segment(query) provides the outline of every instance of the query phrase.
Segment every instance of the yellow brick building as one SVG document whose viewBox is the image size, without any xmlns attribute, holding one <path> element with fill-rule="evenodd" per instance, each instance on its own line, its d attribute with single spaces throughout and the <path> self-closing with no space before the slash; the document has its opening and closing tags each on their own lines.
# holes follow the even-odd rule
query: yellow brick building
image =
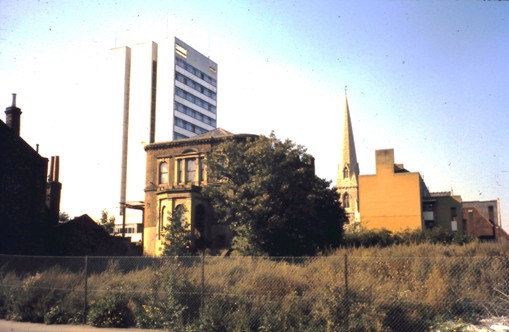
<svg viewBox="0 0 509 332">
<path fill-rule="evenodd" d="M 423 197 L 429 196 L 428 190 L 422 178 L 418 172 L 410 172 L 403 167 L 403 165 L 394 163 L 394 149 L 376 150 L 376 174 L 372 175 L 359 175 L 359 197 L 361 222 L 363 226 L 369 229 L 379 229 L 384 228 L 394 232 L 406 229 L 423 229 Z"/>
<path fill-rule="evenodd" d="M 231 230 L 224 226 L 216 223 L 213 217 L 213 210 L 209 203 L 201 194 L 201 187 L 210 184 L 207 173 L 206 161 L 207 153 L 212 152 L 224 141 L 230 139 L 241 142 L 249 138 L 256 138 L 256 135 L 243 134 L 235 135 L 223 129 L 219 128 L 212 131 L 190 138 L 149 144 L 145 146 L 146 156 L 146 178 L 144 212 L 143 255 L 154 256 L 162 255 L 165 239 L 165 228 L 170 222 L 169 217 L 178 209 L 185 211 L 184 217 L 189 223 L 192 236 L 192 247 L 196 248 L 199 240 L 208 248 L 215 249 L 227 248 L 232 237 Z"/>
</svg>

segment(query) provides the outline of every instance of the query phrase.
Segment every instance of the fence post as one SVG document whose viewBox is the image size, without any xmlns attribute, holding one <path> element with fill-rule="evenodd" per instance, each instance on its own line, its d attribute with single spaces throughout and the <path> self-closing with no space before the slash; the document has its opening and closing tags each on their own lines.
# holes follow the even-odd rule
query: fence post
<svg viewBox="0 0 509 332">
<path fill-rule="evenodd" d="M 84 317 L 83 318 L 83 322 L 85 326 L 87 323 L 87 305 L 88 285 L 88 256 L 85 256 L 84 269 L 84 294 L 83 313 Z"/>
<path fill-rule="evenodd" d="M 204 300 L 205 282 L 205 276 L 204 269 L 205 263 L 204 265 L 205 256 L 205 252 L 203 249 L 202 253 L 201 266 L 201 285 L 200 312 L 200 320 L 203 316 L 204 306 Z"/>
<path fill-rule="evenodd" d="M 345 285 L 344 291 L 344 295 L 345 315 L 345 319 L 346 331 L 349 331 L 350 328 L 349 323 L 350 305 L 349 296 L 348 275 L 348 257 L 345 253 L 344 258 L 344 287 Z"/>
</svg>

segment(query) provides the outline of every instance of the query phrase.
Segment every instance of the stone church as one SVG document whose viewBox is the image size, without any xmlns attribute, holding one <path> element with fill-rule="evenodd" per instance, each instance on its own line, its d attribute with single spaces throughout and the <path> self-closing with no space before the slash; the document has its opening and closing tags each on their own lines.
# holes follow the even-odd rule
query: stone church
<svg viewBox="0 0 509 332">
<path fill-rule="evenodd" d="M 359 165 L 357 161 L 353 130 L 347 98 L 345 94 L 345 100 L 343 134 L 343 142 L 342 157 L 338 169 L 338 174 L 336 186 L 339 194 L 342 205 L 346 212 L 350 223 L 356 222 L 360 222 L 359 207 Z"/>
</svg>

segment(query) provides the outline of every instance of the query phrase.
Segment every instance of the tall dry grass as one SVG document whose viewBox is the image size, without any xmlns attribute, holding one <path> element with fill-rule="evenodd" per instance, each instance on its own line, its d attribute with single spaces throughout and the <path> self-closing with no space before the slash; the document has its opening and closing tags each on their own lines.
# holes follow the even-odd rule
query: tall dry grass
<svg viewBox="0 0 509 332">
<path fill-rule="evenodd" d="M 509 271 L 509 244 L 505 242 L 493 243 L 471 243 L 460 246 L 433 244 L 406 245 L 338 250 L 328 256 L 309 258 L 206 257 L 203 264 L 199 258 L 170 258 L 155 260 L 156 264 L 143 265 L 138 262 L 129 269 L 110 258 L 104 269 L 92 269 L 87 278 L 88 322 L 98 326 L 132 326 L 169 329 L 176 331 L 206 330 L 211 331 L 278 331 L 282 330 L 303 331 L 425 331 L 434 323 L 453 319 L 474 322 L 484 316 L 509 314 L 509 283 L 506 278 Z M 0 268 L 0 316 L 4 318 L 59 323 L 82 322 L 84 310 L 83 304 L 84 284 L 83 271 L 69 271 L 60 266 L 31 274 L 20 274 Z"/>
</svg>

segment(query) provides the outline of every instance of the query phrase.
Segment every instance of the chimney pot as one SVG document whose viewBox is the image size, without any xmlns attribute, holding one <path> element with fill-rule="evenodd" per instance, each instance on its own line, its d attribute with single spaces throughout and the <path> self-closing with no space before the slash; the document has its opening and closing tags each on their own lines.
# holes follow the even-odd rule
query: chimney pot
<svg viewBox="0 0 509 332">
<path fill-rule="evenodd" d="M 13 96 L 12 105 L 6 108 L 5 112 L 6 114 L 6 125 L 10 128 L 15 132 L 15 134 L 19 136 L 20 132 L 20 118 L 22 113 L 20 109 L 21 108 L 16 107 L 16 94 L 14 93 L 11 95 Z"/>
</svg>

